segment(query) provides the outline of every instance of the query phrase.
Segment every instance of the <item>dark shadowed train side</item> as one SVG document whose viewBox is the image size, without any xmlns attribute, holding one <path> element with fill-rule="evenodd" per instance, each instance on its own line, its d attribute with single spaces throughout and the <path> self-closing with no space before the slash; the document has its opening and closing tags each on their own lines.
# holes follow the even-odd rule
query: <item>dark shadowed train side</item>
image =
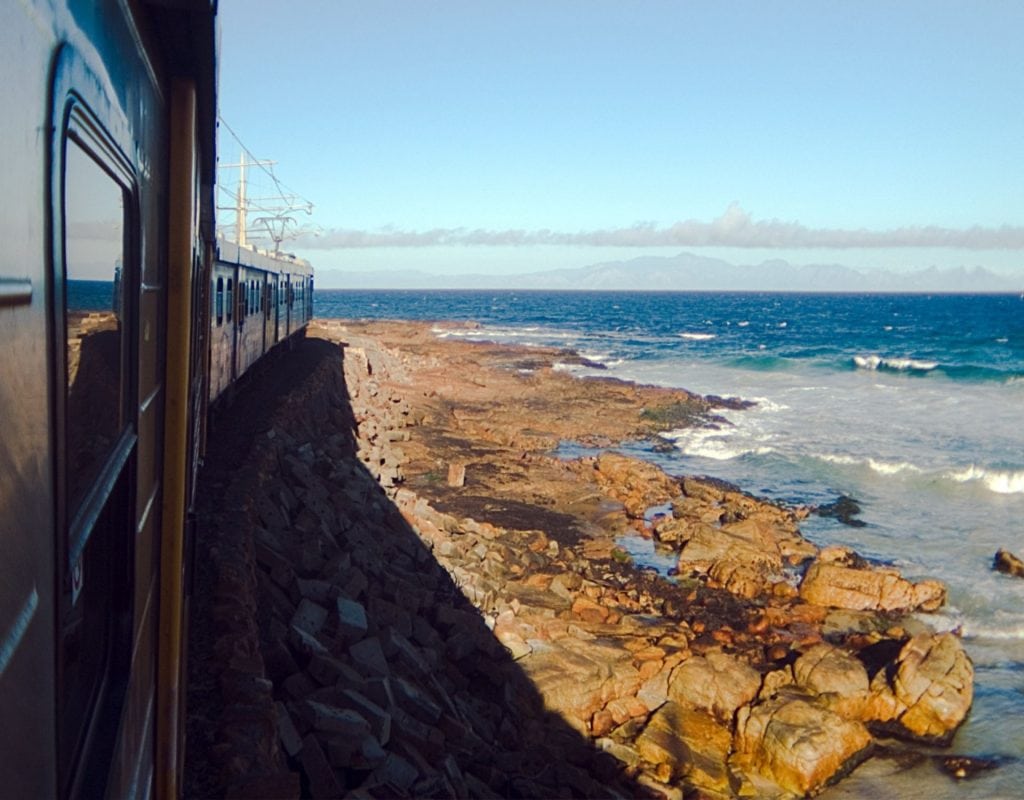
<svg viewBox="0 0 1024 800">
<path fill-rule="evenodd" d="M 188 522 L 203 444 L 207 406 L 268 349 L 301 331 L 311 313 L 312 276 L 308 264 L 276 259 L 216 242 L 214 212 L 216 105 L 216 29 L 214 0 L 25 0 L 0 4 L 0 144 L 3 154 L 3 211 L 0 217 L 0 577 L 0 793 L 6 797 L 177 797 L 182 762 Z"/>
<path fill-rule="evenodd" d="M 310 265 L 303 260 L 290 256 L 272 255 L 219 239 L 211 283 L 210 399 L 215 401 L 261 357 L 276 344 L 303 330 L 312 316 L 313 275 Z"/>
</svg>

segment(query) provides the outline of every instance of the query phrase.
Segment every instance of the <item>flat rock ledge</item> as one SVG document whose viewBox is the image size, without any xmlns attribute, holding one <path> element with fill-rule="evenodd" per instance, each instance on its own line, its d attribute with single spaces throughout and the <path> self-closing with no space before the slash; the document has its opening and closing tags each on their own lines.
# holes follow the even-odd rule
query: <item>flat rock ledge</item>
<svg viewBox="0 0 1024 800">
<path fill-rule="evenodd" d="M 403 327 L 399 345 L 381 342 L 379 329 L 327 324 L 301 348 L 316 347 L 323 357 L 252 438 L 250 450 L 199 526 L 201 556 L 212 577 L 205 727 L 196 727 L 191 746 L 201 748 L 217 792 L 228 797 L 801 797 L 814 795 L 870 757 L 879 735 L 932 745 L 947 744 L 972 705 L 973 667 L 956 635 L 934 633 L 908 613 L 939 608 L 946 592 L 935 580 L 914 583 L 843 548 L 818 549 L 798 533 L 805 510 L 779 508 L 716 482 L 669 476 L 649 464 L 610 453 L 566 463 L 543 454 L 554 445 L 536 411 L 503 423 L 497 410 L 482 411 L 481 391 L 465 409 L 437 387 L 439 368 L 457 390 L 467 371 L 456 362 L 448 375 L 435 353 Z M 680 574 L 673 584 L 634 567 L 615 543 L 615 535 L 632 528 L 677 550 Z M 424 466 L 433 445 L 470 429 L 474 443 L 451 480 L 451 451 L 429 468 L 450 478 L 436 482 Z M 475 479 L 499 470 L 509 494 L 488 485 L 488 506 Z M 537 392 L 537 376 L 506 369 L 494 381 L 505 397 L 504 380 L 526 381 Z M 471 381 L 485 387 L 502 364 L 476 364 Z M 516 524 L 508 511 L 530 506 L 529 523 Z"/>
</svg>

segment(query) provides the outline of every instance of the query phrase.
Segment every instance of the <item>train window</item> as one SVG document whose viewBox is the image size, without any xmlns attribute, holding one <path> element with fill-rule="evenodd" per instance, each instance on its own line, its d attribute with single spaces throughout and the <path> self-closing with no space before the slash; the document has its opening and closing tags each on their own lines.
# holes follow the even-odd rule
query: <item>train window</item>
<svg viewBox="0 0 1024 800">
<path fill-rule="evenodd" d="M 69 509 L 76 509 L 101 469 L 124 424 L 125 411 L 122 363 L 127 343 L 123 339 L 123 294 L 120 290 L 124 240 L 124 190 L 81 147 L 68 140 L 65 164 L 65 205 L 66 351 L 67 400 L 66 427 L 67 449 L 67 496 Z M 93 296 L 105 291 L 110 293 L 105 301 Z"/>
<path fill-rule="evenodd" d="M 218 277 L 216 282 L 215 301 L 215 307 L 216 323 L 218 327 L 223 324 L 224 308 L 224 281 L 223 277 Z"/>
<path fill-rule="evenodd" d="M 62 484 L 64 528 L 59 607 L 58 707 L 60 711 L 58 745 L 62 793 L 72 791 L 69 786 L 99 785 L 106 776 L 92 773 L 109 744 L 88 732 L 117 720 L 130 656 L 133 471 L 135 443 L 132 409 L 134 377 L 131 368 L 134 314 L 131 299 L 138 296 L 137 257 L 133 257 L 131 219 L 135 219 L 132 175 L 97 127 L 76 106 L 63 139 L 62 179 L 59 212 L 63 237 L 57 279 L 63 281 L 64 313 L 64 393 L 59 415 L 63 420 L 63 441 L 58 460 Z"/>
<path fill-rule="evenodd" d="M 232 319 L 232 314 L 234 298 L 233 291 L 233 280 L 229 278 L 227 279 L 226 300 L 226 320 L 230 323 Z"/>
</svg>

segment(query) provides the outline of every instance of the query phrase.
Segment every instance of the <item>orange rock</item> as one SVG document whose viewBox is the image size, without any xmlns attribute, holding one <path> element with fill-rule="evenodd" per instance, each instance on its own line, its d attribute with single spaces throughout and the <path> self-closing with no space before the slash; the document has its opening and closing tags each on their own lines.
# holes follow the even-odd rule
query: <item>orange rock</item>
<svg viewBox="0 0 1024 800">
<path fill-rule="evenodd" d="M 641 679 L 645 681 L 653 677 L 659 673 L 663 667 L 665 662 L 661 660 L 656 660 L 652 661 L 645 661 L 636 665 Z"/>
<path fill-rule="evenodd" d="M 549 588 L 554 576 L 549 574 L 535 573 L 528 576 L 523 583 L 526 586 L 533 588 L 538 588 L 546 591 Z"/>
<path fill-rule="evenodd" d="M 616 723 L 613 715 L 608 709 L 602 709 L 593 715 L 590 727 L 592 736 L 597 737 L 601 737 L 607 735 L 615 727 Z"/>
<path fill-rule="evenodd" d="M 798 589 L 785 581 L 781 581 L 772 585 L 772 594 L 776 597 L 784 599 L 795 598 L 798 594 Z"/>
<path fill-rule="evenodd" d="M 549 541 L 547 536 L 541 531 L 532 531 L 528 534 L 529 538 L 527 544 L 527 546 L 532 552 L 537 553 L 547 550 Z"/>
<path fill-rule="evenodd" d="M 726 627 L 712 632 L 712 638 L 716 641 L 723 644 L 729 644 L 733 642 L 735 637 L 734 632 L 730 629 Z"/>
<path fill-rule="evenodd" d="M 760 614 L 748 623 L 747 630 L 749 633 L 757 635 L 762 634 L 768 630 L 769 624 L 767 615 Z"/>
<path fill-rule="evenodd" d="M 634 653 L 634 658 L 639 661 L 643 661 L 662 660 L 666 656 L 666 652 L 662 647 L 656 646 L 649 646 Z"/>
<path fill-rule="evenodd" d="M 596 623 L 604 623 L 608 618 L 610 613 L 608 609 L 587 597 L 581 596 L 576 599 L 572 606 L 572 613 L 579 618 L 587 622 Z"/>
</svg>

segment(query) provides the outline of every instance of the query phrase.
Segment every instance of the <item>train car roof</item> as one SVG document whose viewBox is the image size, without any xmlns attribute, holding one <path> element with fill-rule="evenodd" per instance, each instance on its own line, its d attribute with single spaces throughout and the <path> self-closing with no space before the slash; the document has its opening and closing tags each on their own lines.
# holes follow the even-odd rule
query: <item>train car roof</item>
<svg viewBox="0 0 1024 800">
<path fill-rule="evenodd" d="M 284 272 L 293 274 L 312 275 L 313 271 L 312 265 L 307 261 L 290 254 L 282 253 L 275 254 L 270 252 L 247 246 L 241 246 L 218 235 L 217 242 L 217 261 L 274 272 Z"/>
</svg>

